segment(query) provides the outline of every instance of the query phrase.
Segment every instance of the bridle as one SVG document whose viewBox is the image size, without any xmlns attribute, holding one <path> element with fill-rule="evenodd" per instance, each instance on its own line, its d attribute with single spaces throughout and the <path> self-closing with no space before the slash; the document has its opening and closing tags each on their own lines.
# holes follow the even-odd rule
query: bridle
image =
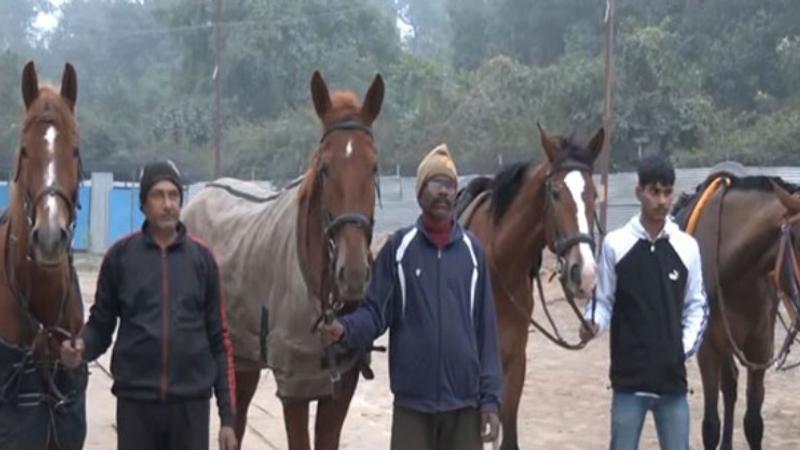
<svg viewBox="0 0 800 450">
<path fill-rule="evenodd" d="M 573 296 L 563 286 L 569 271 L 564 262 L 565 254 L 570 248 L 581 243 L 588 243 L 594 254 L 596 249 L 594 233 L 588 234 L 579 232 L 566 236 L 562 236 L 557 227 L 553 215 L 553 205 L 556 199 L 552 185 L 552 179 L 555 174 L 576 170 L 591 176 L 592 166 L 575 160 L 568 159 L 553 165 L 545 179 L 545 207 L 543 212 L 546 220 L 545 233 L 548 245 L 555 253 L 559 261 L 559 268 L 558 272 L 566 300 L 570 307 L 578 318 L 582 327 L 588 328 L 590 324 L 577 305 Z M 581 339 L 578 343 L 570 343 L 563 338 L 550 313 L 544 294 L 541 278 L 538 269 L 533 277 L 538 291 L 543 310 L 550 325 L 551 331 L 542 325 L 526 311 L 502 279 L 502 272 L 498 270 L 493 258 L 488 258 L 493 271 L 497 275 L 498 283 L 502 288 L 510 302 L 521 316 L 528 320 L 529 324 L 539 331 L 550 341 L 563 348 L 570 350 L 579 350 L 585 347 L 588 340 Z M 592 295 L 591 320 L 593 323 L 596 304 L 596 298 Z M 601 236 L 605 235 L 597 219 L 595 210 L 595 223 Z"/>
<path fill-rule="evenodd" d="M 68 248 L 67 275 L 60 278 L 62 295 L 59 300 L 56 319 L 49 325 L 33 315 L 30 308 L 33 280 L 30 267 L 25 272 L 24 286 L 20 286 L 16 276 L 17 236 L 10 222 L 7 228 L 5 252 L 4 256 L 5 274 L 11 294 L 17 300 L 20 319 L 20 345 L 26 352 L 22 362 L 18 366 L 18 370 L 24 371 L 32 364 L 38 369 L 46 389 L 39 400 L 57 409 L 70 401 L 70 395 L 62 392 L 55 383 L 55 370 L 50 361 L 53 359 L 48 343 L 52 340 L 59 342 L 70 339 L 75 346 L 75 335 L 60 325 L 65 315 L 70 296 L 76 287 L 77 282 L 73 266 L 73 257 L 71 244 Z M 69 210 L 67 240 L 71 242 L 77 219 L 77 211 L 80 207 L 78 196 L 81 182 L 84 178 L 82 161 L 77 146 L 74 153 L 78 163 L 75 189 L 70 193 L 62 187 L 57 185 L 46 186 L 33 196 L 26 188 L 22 191 L 23 207 L 28 234 L 36 222 L 36 208 L 41 201 L 51 195 L 61 198 Z M 21 162 L 26 156 L 24 147 L 20 149 L 14 181 L 18 183 L 22 170 Z M 43 339 L 44 361 L 40 362 L 35 361 L 34 351 Z M 25 255 L 26 264 L 35 264 L 32 247 L 32 240 L 30 240 Z M 30 348 L 25 345 L 25 331 L 31 337 Z M 8 386 L 4 386 L 0 393 L 5 391 Z M 20 379 L 21 373 L 14 378 Z"/>
<path fill-rule="evenodd" d="M 328 264 L 321 267 L 320 286 L 319 293 L 322 305 L 322 314 L 315 322 L 312 331 L 316 332 L 321 322 L 329 325 L 335 320 L 337 313 L 343 308 L 343 303 L 338 297 L 332 281 L 335 274 L 335 263 L 338 250 L 336 244 L 335 238 L 338 232 L 346 225 L 352 225 L 364 232 L 367 242 L 367 247 L 371 243 L 374 220 L 365 213 L 358 211 L 347 211 L 334 216 L 326 204 L 324 192 L 325 181 L 329 174 L 329 168 L 321 164 L 316 175 L 316 184 L 319 188 L 321 217 L 323 222 L 323 237 L 326 243 Z M 371 128 L 353 119 L 347 119 L 333 124 L 325 129 L 320 141 L 321 145 L 329 135 L 338 131 L 360 131 L 364 133 L 374 142 L 373 132 Z M 341 378 L 336 359 L 336 350 L 332 344 L 325 348 L 325 356 L 330 374 L 330 378 L 333 388 L 333 396 L 338 395 L 339 385 Z M 373 183 L 380 205 L 381 201 L 379 174 L 376 169 L 373 174 Z"/>
<path fill-rule="evenodd" d="M 50 196 L 54 196 L 62 200 L 67 207 L 68 215 L 67 221 L 68 241 L 71 241 L 77 221 L 77 211 L 81 209 L 79 198 L 80 183 L 85 179 L 82 160 L 79 149 L 79 147 L 74 147 L 73 152 L 78 164 L 75 188 L 70 192 L 57 184 L 47 185 L 33 196 L 27 188 L 23 190 L 23 209 L 29 230 L 33 227 L 36 222 L 37 216 L 37 208 L 40 202 Z M 27 156 L 25 147 L 21 147 L 19 151 L 19 156 L 16 171 L 13 182 L 18 183 L 22 170 L 22 162 Z"/>
<path fill-rule="evenodd" d="M 787 325 L 780 314 L 778 314 L 787 332 L 786 336 L 777 354 L 763 362 L 754 362 L 748 359 L 740 347 L 736 344 L 728 317 L 727 307 L 722 290 L 720 270 L 720 258 L 723 210 L 725 197 L 728 191 L 729 179 L 725 179 L 721 186 L 722 191 L 719 202 L 717 225 L 716 260 L 716 280 L 717 300 L 724 329 L 732 350 L 739 362 L 750 370 L 764 370 L 778 362 L 778 368 L 787 370 L 799 366 L 798 362 L 789 366 L 785 365 L 791 346 L 800 330 L 800 280 L 800 258 L 797 253 L 797 240 L 791 227 L 800 221 L 800 215 L 783 218 L 780 227 L 780 237 L 775 265 L 770 274 L 769 278 L 773 285 L 769 291 L 774 302 L 773 309 L 777 312 L 781 294 L 788 299 L 796 314 L 794 323 Z M 789 287 L 788 292 L 783 290 L 780 283 L 781 275 L 785 276 Z"/>
<path fill-rule="evenodd" d="M 547 237 L 551 244 L 549 245 L 560 261 L 565 257 L 565 255 L 572 247 L 581 243 L 587 243 L 594 253 L 595 249 L 595 235 L 590 231 L 591 234 L 583 233 L 579 231 L 567 236 L 563 236 L 558 228 L 555 224 L 555 219 L 553 213 L 553 204 L 557 200 L 552 186 L 552 179 L 555 174 L 565 172 L 578 171 L 591 177 L 592 169 L 590 165 L 577 161 L 568 159 L 557 165 L 555 165 L 547 175 L 545 181 L 545 205 L 544 214 L 548 223 L 548 228 L 550 232 L 546 233 Z M 566 274 L 562 273 L 562 277 Z"/>
<path fill-rule="evenodd" d="M 368 243 L 371 242 L 374 220 L 362 212 L 352 211 L 339 214 L 335 216 L 331 213 L 326 204 L 324 195 L 321 195 L 320 205 L 322 213 L 323 223 L 323 233 L 325 238 L 328 242 L 329 250 L 333 252 L 331 256 L 335 256 L 336 252 L 334 237 L 343 226 L 347 224 L 351 224 L 362 230 L 365 233 Z M 320 141 L 321 144 L 328 136 L 337 131 L 349 131 L 356 130 L 364 132 L 372 140 L 374 140 L 371 128 L 353 120 L 346 120 L 334 124 L 326 129 Z M 317 185 L 320 186 L 320 191 L 324 191 L 324 183 L 328 175 L 329 168 L 324 165 L 320 165 L 316 175 L 317 179 Z M 380 191 L 379 176 L 376 170 L 373 174 L 373 181 L 377 194 L 380 203 Z"/>
</svg>

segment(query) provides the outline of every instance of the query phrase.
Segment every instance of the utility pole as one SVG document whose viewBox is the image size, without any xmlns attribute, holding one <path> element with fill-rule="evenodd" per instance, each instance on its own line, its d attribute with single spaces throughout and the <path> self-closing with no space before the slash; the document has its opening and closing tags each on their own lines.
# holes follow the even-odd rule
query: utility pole
<svg viewBox="0 0 800 450">
<path fill-rule="evenodd" d="M 600 196 L 601 207 L 599 219 L 603 230 L 607 230 L 608 190 L 608 177 L 610 169 L 611 155 L 610 143 L 611 139 L 613 122 L 612 117 L 612 93 L 614 82 L 614 58 L 613 54 L 614 40 L 615 6 L 615 0 L 606 0 L 606 11 L 605 16 L 606 28 L 605 51 L 605 76 L 603 117 L 604 137 L 603 147 L 601 153 L 598 163 L 601 174 L 601 181 L 600 185 L 601 189 Z"/>
<path fill-rule="evenodd" d="M 215 179 L 220 177 L 221 173 L 222 120 L 221 104 L 222 86 L 222 77 L 221 68 L 223 44 L 221 28 L 221 21 L 223 13 L 224 4 L 224 0 L 215 0 L 215 10 L 213 27 L 214 47 L 215 52 L 214 55 L 215 64 L 212 77 L 214 84 L 214 115 L 213 119 L 214 135 L 213 161 L 212 178 Z"/>
</svg>

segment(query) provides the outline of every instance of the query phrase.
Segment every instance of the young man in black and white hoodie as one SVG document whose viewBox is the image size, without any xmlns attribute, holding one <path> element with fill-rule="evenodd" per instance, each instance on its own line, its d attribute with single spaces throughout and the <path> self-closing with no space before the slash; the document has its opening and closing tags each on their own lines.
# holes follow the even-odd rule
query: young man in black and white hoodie
<svg viewBox="0 0 800 450">
<path fill-rule="evenodd" d="M 669 217 L 675 177 L 674 169 L 665 158 L 654 156 L 642 160 L 638 168 L 637 197 L 641 204 L 641 212 L 622 227 L 607 234 L 601 252 L 595 307 L 587 307 L 586 318 L 593 320 L 592 327 L 581 329 L 581 336 L 586 339 L 610 328 L 611 380 L 613 391 L 610 449 L 615 450 L 637 449 L 644 420 L 648 410 L 653 412 L 660 445 L 663 450 L 688 450 L 690 425 L 685 362 L 700 346 L 708 317 L 699 249 L 693 237 L 681 231 Z"/>
</svg>

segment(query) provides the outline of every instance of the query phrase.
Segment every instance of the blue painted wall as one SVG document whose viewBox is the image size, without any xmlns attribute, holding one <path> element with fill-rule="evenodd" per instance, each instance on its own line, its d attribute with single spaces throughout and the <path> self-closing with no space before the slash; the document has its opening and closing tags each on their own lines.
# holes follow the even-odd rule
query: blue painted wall
<svg viewBox="0 0 800 450">
<path fill-rule="evenodd" d="M 139 208 L 139 191 L 138 187 L 114 187 L 111 192 L 109 209 L 110 213 L 109 222 L 109 246 L 121 238 L 135 231 L 140 229 L 145 217 Z"/>
</svg>

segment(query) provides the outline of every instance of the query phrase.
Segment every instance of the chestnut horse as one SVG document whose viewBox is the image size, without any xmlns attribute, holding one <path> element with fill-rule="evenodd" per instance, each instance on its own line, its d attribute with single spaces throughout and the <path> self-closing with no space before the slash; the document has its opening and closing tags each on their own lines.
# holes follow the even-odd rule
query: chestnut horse
<svg viewBox="0 0 800 450">
<path fill-rule="evenodd" d="M 308 428 L 309 402 L 317 400 L 314 447 L 318 450 L 338 449 L 341 429 L 358 380 L 361 355 L 346 355 L 332 347 L 324 348 L 320 336 L 311 331 L 323 320 L 330 322 L 336 313 L 355 307 L 362 299 L 370 278 L 371 258 L 369 253 L 377 184 L 377 150 L 371 127 L 381 108 L 384 90 L 383 79 L 378 74 L 367 92 L 362 107 L 351 92 L 334 92 L 332 96 L 319 73 L 314 73 L 311 84 L 313 103 L 322 125 L 322 137 L 301 182 L 277 193 L 264 192 L 253 184 L 231 179 L 218 180 L 208 185 L 184 208 L 183 217 L 188 229 L 206 240 L 220 260 L 231 332 L 233 338 L 239 406 L 236 431 L 240 442 L 245 431 L 247 409 L 256 390 L 262 368 L 270 368 L 275 377 L 282 402 L 289 450 L 311 449 Z"/>
<path fill-rule="evenodd" d="M 78 192 L 81 175 L 78 129 L 74 111 L 77 94 L 77 77 L 72 65 L 65 64 L 60 92 L 48 86 L 39 86 L 34 63 L 28 62 L 22 74 L 22 93 L 25 109 L 14 177 L 10 185 L 10 205 L 0 224 L 0 337 L 0 449 L 46 449 L 76 450 L 82 448 L 86 430 L 85 413 L 86 369 L 82 367 L 74 371 L 67 371 L 58 362 L 59 348 L 63 340 L 74 338 L 83 324 L 83 310 L 77 279 L 72 263 L 71 243 L 77 215 Z"/>
<path fill-rule="evenodd" d="M 703 262 L 703 274 L 710 310 L 709 324 L 704 341 L 698 353 L 704 393 L 703 441 L 705 449 L 733 449 L 734 408 L 737 397 L 738 362 L 747 368 L 747 393 L 744 432 L 751 449 L 761 449 L 764 428 L 761 410 L 765 394 L 764 383 L 765 369 L 784 358 L 798 329 L 797 311 L 800 306 L 798 278 L 798 247 L 800 203 L 797 187 L 771 177 L 736 177 L 725 174 L 728 183 L 711 195 L 697 214 L 695 237 L 699 244 Z M 783 300 L 790 318 L 789 332 L 777 355 L 773 355 L 775 327 L 779 298 Z M 674 210 L 679 223 L 684 227 L 697 201 L 709 182 L 701 185 L 693 196 L 683 196 L 676 204 Z M 724 419 L 720 436 L 720 421 L 717 408 L 720 389 L 723 395 Z"/>
<path fill-rule="evenodd" d="M 544 247 L 549 248 L 559 259 L 560 281 L 570 303 L 578 314 L 573 298 L 586 299 L 591 297 L 596 278 L 595 270 L 593 224 L 596 193 L 592 177 L 592 165 L 601 150 L 605 130 L 600 128 L 585 148 L 570 139 L 549 135 L 540 127 L 541 143 L 547 158 L 539 164 L 526 163 L 511 166 L 498 173 L 492 181 L 482 177 L 472 181 L 460 195 L 458 207 L 461 221 L 480 239 L 487 254 L 497 311 L 504 376 L 504 396 L 501 409 L 503 432 L 502 449 L 518 449 L 517 415 L 526 369 L 526 348 L 533 309 L 533 278 L 539 273 Z"/>
</svg>

